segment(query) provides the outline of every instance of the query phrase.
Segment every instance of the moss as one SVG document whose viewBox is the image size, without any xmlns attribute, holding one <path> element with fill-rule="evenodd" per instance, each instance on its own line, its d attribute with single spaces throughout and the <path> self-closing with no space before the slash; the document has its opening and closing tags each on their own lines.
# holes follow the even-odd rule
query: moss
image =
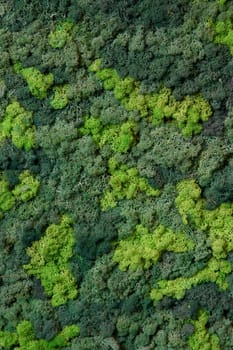
<svg viewBox="0 0 233 350">
<path fill-rule="evenodd" d="M 168 119 L 175 121 L 184 136 L 190 136 L 199 133 L 202 129 L 201 123 L 208 120 L 213 113 L 209 104 L 201 95 L 187 96 L 182 101 L 176 101 L 172 93 L 172 90 L 165 87 L 161 88 L 158 93 L 144 94 L 140 92 L 140 83 L 135 81 L 130 77 L 126 77 L 125 79 L 121 79 L 116 70 L 109 68 L 105 68 L 101 69 L 101 60 L 97 60 L 90 66 L 89 70 L 95 73 L 97 77 L 102 81 L 105 90 L 113 90 L 115 98 L 119 100 L 128 111 L 137 110 L 143 118 L 145 117 L 156 126 Z"/>
<path fill-rule="evenodd" d="M 62 109 L 67 106 L 67 105 L 69 102 L 68 93 L 69 87 L 68 85 L 64 85 L 62 86 L 56 86 L 54 89 L 54 94 L 51 100 L 50 101 L 50 105 L 55 109 Z"/>
<path fill-rule="evenodd" d="M 66 20 L 66 21 L 59 22 L 56 27 L 55 30 L 50 33 L 48 38 L 49 40 L 49 45 L 53 48 L 63 48 L 67 42 L 71 39 L 71 31 L 74 25 L 73 22 L 69 21 Z"/>
<path fill-rule="evenodd" d="M 137 124 L 131 121 L 127 121 L 124 123 L 115 125 L 111 125 L 103 126 L 100 119 L 95 117 L 91 116 L 92 117 L 86 118 L 84 126 L 79 129 L 83 135 L 91 135 L 93 139 L 97 143 L 100 148 L 107 144 L 110 145 L 111 150 L 115 153 L 125 153 L 129 151 L 135 140 L 135 137 L 137 133 Z"/>
<path fill-rule="evenodd" d="M 9 210 L 14 206 L 15 202 L 15 198 L 9 188 L 9 186 L 7 182 L 3 177 L 0 182 L 0 210 L 4 212 Z"/>
<path fill-rule="evenodd" d="M 68 264 L 69 259 L 72 257 L 72 253 L 74 242 L 73 228 L 71 226 L 72 222 L 70 218 L 64 215 L 61 220 L 60 224 L 52 224 L 47 228 L 44 236 L 39 241 L 35 241 L 27 250 L 27 254 L 31 257 L 30 263 L 24 266 L 25 270 L 30 274 L 41 280 L 42 285 L 47 293 L 51 298 L 51 302 L 53 306 L 58 306 L 66 303 L 68 300 L 73 299 L 77 296 L 77 291 L 75 279 L 69 269 Z"/>
<path fill-rule="evenodd" d="M 21 107 L 18 101 L 14 101 L 7 106 L 2 122 L 0 124 L 0 141 L 7 137 L 11 138 L 13 143 L 17 148 L 24 149 L 27 151 L 35 146 L 35 131 L 32 125 L 32 113 L 28 111 Z"/>
<path fill-rule="evenodd" d="M 198 320 L 190 320 L 190 322 L 194 325 L 195 329 L 195 331 L 189 338 L 188 343 L 190 350 L 220 350 L 220 342 L 218 336 L 215 334 L 211 334 L 209 333 L 207 328 L 206 328 L 208 321 L 209 316 L 207 312 L 203 310 L 199 310 L 198 316 Z"/>
<path fill-rule="evenodd" d="M 178 253 L 187 251 L 193 249 L 194 243 L 183 233 L 179 232 L 175 232 L 167 228 L 160 224 L 151 234 L 147 229 L 141 225 L 137 225 L 134 234 L 128 238 L 120 241 L 119 242 L 116 249 L 114 253 L 113 260 L 119 263 L 119 268 L 124 271 L 129 267 L 132 270 L 142 267 L 146 269 L 150 267 L 154 262 L 158 261 L 164 251 L 172 251 Z"/>
<path fill-rule="evenodd" d="M 110 189 L 105 192 L 101 200 L 101 207 L 103 211 L 116 206 L 118 201 L 124 199 L 131 199 L 137 196 L 137 193 L 141 192 L 145 192 L 149 196 L 158 196 L 160 192 L 156 189 L 154 189 L 148 184 L 147 180 L 139 176 L 138 168 L 129 168 L 125 165 L 120 165 L 116 162 L 114 158 L 109 159 L 109 169 L 111 176 L 109 181 L 109 185 Z"/>
<path fill-rule="evenodd" d="M 229 18 L 228 18 L 223 21 L 218 21 L 215 26 L 216 36 L 215 34 L 214 42 L 220 44 L 222 44 L 228 46 L 232 55 L 233 55 L 233 21 Z"/>
<path fill-rule="evenodd" d="M 227 274 L 229 274 L 232 270 L 230 262 L 212 257 L 208 262 L 206 267 L 199 271 L 194 275 L 190 277 L 180 277 L 173 280 L 161 280 L 157 282 L 158 287 L 152 289 L 150 295 L 155 304 L 165 296 L 175 297 L 177 299 L 181 299 L 185 296 L 185 292 L 189 289 L 201 283 L 208 282 L 213 282 L 217 284 L 221 290 L 225 290 L 228 286 L 226 279 Z"/>
<path fill-rule="evenodd" d="M 19 201 L 27 202 L 31 199 L 36 196 L 39 186 L 39 181 L 32 176 L 28 170 L 26 170 L 19 175 L 20 183 L 11 190 L 8 183 L 4 177 L 0 180 L 0 218 L 2 218 L 4 212 L 8 211 Z"/>
<path fill-rule="evenodd" d="M 46 74 L 42 74 L 37 68 L 33 67 L 31 67 L 23 68 L 21 62 L 20 64 L 19 62 L 14 64 L 14 68 L 15 72 L 21 75 L 26 81 L 29 87 L 29 89 L 33 96 L 34 96 L 39 99 L 43 99 L 47 97 L 47 92 L 49 88 L 53 85 L 54 81 L 54 77 L 52 73 Z"/>
<path fill-rule="evenodd" d="M 205 202 L 201 197 L 201 190 L 194 180 L 187 180 L 187 179 L 180 182 L 177 186 L 178 195 L 175 201 L 181 216 L 184 224 L 193 226 L 205 233 L 208 238 L 212 252 L 212 256 L 208 262 L 206 267 L 199 271 L 193 276 L 187 278 L 185 277 L 180 277 L 174 280 L 162 280 L 157 282 L 158 288 L 152 289 L 151 296 L 154 301 L 158 301 L 164 296 L 172 296 L 178 299 L 180 299 L 184 297 L 186 291 L 192 287 L 204 282 L 215 282 L 221 289 L 225 289 L 229 286 L 225 278 L 232 270 L 230 262 L 225 260 L 229 252 L 233 251 L 233 242 L 232 238 L 233 224 L 233 204 L 228 203 L 224 203 L 214 210 L 205 210 Z"/>
<path fill-rule="evenodd" d="M 32 325 L 30 321 L 24 320 L 19 323 L 17 327 L 16 332 L 8 332 L 0 331 L 0 347 L 6 350 L 12 349 L 12 346 L 16 346 L 13 348 L 20 350 L 38 350 L 59 349 L 70 344 L 70 340 L 75 337 L 79 336 L 79 327 L 75 325 L 69 325 L 64 327 L 62 331 L 51 340 L 49 341 L 42 339 L 36 339 L 34 333 Z"/>
<path fill-rule="evenodd" d="M 19 177 L 20 183 L 17 185 L 15 187 L 12 191 L 12 193 L 16 199 L 16 200 L 20 200 L 24 202 L 28 201 L 34 197 L 35 197 L 38 191 L 39 186 L 40 182 L 32 176 L 28 170 L 25 170 L 25 171 L 21 173 Z"/>
</svg>

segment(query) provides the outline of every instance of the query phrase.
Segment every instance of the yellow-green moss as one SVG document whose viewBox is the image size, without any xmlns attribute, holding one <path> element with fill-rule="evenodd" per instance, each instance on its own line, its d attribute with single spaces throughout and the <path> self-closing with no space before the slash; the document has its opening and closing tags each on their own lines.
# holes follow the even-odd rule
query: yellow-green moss
<svg viewBox="0 0 233 350">
<path fill-rule="evenodd" d="M 109 182 L 109 188 L 104 194 L 101 200 L 101 207 L 103 211 L 116 206 L 118 201 L 124 199 L 131 199 L 135 197 L 139 192 L 145 192 L 149 196 L 157 196 L 160 194 L 160 190 L 154 189 L 148 184 L 147 180 L 140 176 L 137 167 L 129 168 L 125 165 L 119 165 L 117 161 L 113 158 L 110 158 L 109 163 L 109 171 L 111 175 Z"/>
<path fill-rule="evenodd" d="M 221 290 L 225 290 L 228 286 L 226 279 L 227 274 L 229 274 L 232 270 L 230 262 L 212 257 L 208 262 L 207 266 L 198 272 L 194 275 L 190 277 L 180 277 L 173 280 L 161 280 L 157 282 L 158 287 L 152 289 L 150 294 L 151 298 L 155 303 L 160 300 L 165 296 L 175 297 L 177 299 L 181 299 L 185 296 L 185 292 L 189 289 L 201 283 L 208 282 L 213 282 L 217 284 Z"/>
<path fill-rule="evenodd" d="M 97 143 L 99 147 L 103 147 L 104 145 L 109 144 L 111 149 L 114 153 L 126 153 L 130 149 L 134 142 L 137 131 L 137 124 L 131 121 L 127 121 L 121 124 L 113 125 L 103 126 L 99 118 L 94 118 L 96 117 L 90 116 L 92 117 L 86 118 L 84 126 L 80 128 L 80 132 L 84 135 L 91 135 L 94 141 Z"/>
<path fill-rule="evenodd" d="M 21 350 L 45 350 L 52 349 L 50 350 L 56 349 L 58 350 L 64 347 L 69 346 L 71 339 L 79 335 L 79 327 L 76 325 L 71 325 L 65 326 L 61 332 L 49 341 L 42 339 L 36 339 L 33 329 L 31 321 L 24 320 L 19 323 L 17 327 L 16 332 L 8 332 L 0 331 L 0 349 L 7 350 L 11 350 L 14 345 L 14 349 Z"/>
<path fill-rule="evenodd" d="M 23 68 L 21 63 L 17 62 L 19 63 L 14 64 L 14 68 L 15 72 L 21 75 L 26 81 L 29 87 L 29 89 L 33 96 L 37 97 L 39 99 L 43 99 L 47 97 L 47 92 L 49 88 L 53 85 L 54 81 L 54 77 L 52 73 L 46 74 L 42 74 L 37 68 L 33 67 L 31 67 Z"/>
<path fill-rule="evenodd" d="M 119 263 L 119 269 L 125 271 L 129 266 L 129 269 L 134 270 L 139 267 L 148 268 L 155 262 L 160 258 L 161 254 L 165 251 L 172 251 L 178 253 L 188 251 L 194 248 L 194 244 L 192 240 L 188 239 L 187 235 L 181 232 L 175 232 L 164 226 L 160 224 L 151 234 L 146 228 L 141 225 L 137 225 L 135 231 L 133 235 L 126 239 L 120 240 L 114 253 L 113 260 Z"/>
<path fill-rule="evenodd" d="M 2 122 L 0 122 L 0 141 L 7 137 L 11 138 L 14 145 L 18 148 L 22 148 L 27 151 L 35 146 L 35 132 L 34 127 L 32 124 L 33 120 L 32 119 L 32 113 L 28 111 L 21 107 L 18 101 L 14 101 L 7 106 Z"/>
<path fill-rule="evenodd" d="M 101 69 L 101 60 L 97 59 L 89 68 L 89 70 L 94 73 L 103 83 L 104 90 L 113 90 L 115 98 L 120 100 L 127 111 L 138 110 L 142 117 L 147 117 L 155 126 L 168 119 L 175 121 L 184 136 L 188 136 L 199 133 L 202 128 L 201 123 L 207 120 L 213 114 L 209 104 L 201 95 L 187 96 L 181 101 L 176 101 L 172 93 L 172 90 L 165 87 L 160 90 L 159 93 L 144 94 L 140 93 L 140 83 L 135 81 L 130 77 L 126 77 L 125 79 L 121 79 L 116 70 L 109 68 L 105 68 Z"/>
<path fill-rule="evenodd" d="M 72 225 L 72 220 L 67 216 L 63 216 L 59 224 L 52 224 L 47 228 L 44 236 L 39 241 L 35 241 L 27 250 L 27 254 L 31 257 L 30 263 L 24 266 L 28 273 L 33 275 L 40 280 L 46 292 L 51 298 L 51 304 L 54 306 L 58 306 L 66 303 L 70 299 L 74 299 L 77 295 L 77 291 L 76 282 L 69 268 L 68 262 L 72 256 L 73 247 L 75 242 Z"/>
<path fill-rule="evenodd" d="M 58 86 L 54 87 L 54 94 L 51 100 L 50 101 L 50 105 L 55 109 L 62 109 L 67 106 L 67 105 L 69 102 L 68 94 L 69 86 L 67 85 L 61 85 L 63 86 Z"/>
<path fill-rule="evenodd" d="M 60 48 L 64 47 L 67 42 L 71 39 L 71 31 L 74 25 L 73 22 L 66 20 L 67 21 L 62 21 L 58 23 L 55 29 L 55 30 L 50 33 L 48 38 L 49 40 L 49 45 L 53 48 Z"/>
<path fill-rule="evenodd" d="M 207 312 L 203 310 L 199 310 L 198 319 L 196 320 L 190 320 L 190 322 L 194 325 L 195 329 L 195 332 L 190 336 L 188 341 L 189 349 L 192 350 L 220 350 L 220 342 L 218 336 L 215 334 L 211 334 L 209 333 L 207 328 L 206 328 L 208 321 L 209 316 Z"/>
<path fill-rule="evenodd" d="M 175 201 L 178 209 L 183 220 L 184 224 L 194 226 L 205 233 L 208 238 L 212 252 L 212 256 L 208 262 L 206 267 L 199 271 L 194 275 L 190 277 L 182 277 L 172 280 L 162 280 L 157 282 L 158 287 L 151 291 L 151 297 L 155 302 L 159 300 L 164 296 L 172 296 L 178 299 L 183 298 L 187 289 L 204 282 L 213 282 L 217 284 L 220 289 L 225 289 L 229 286 L 226 280 L 227 275 L 233 270 L 229 261 L 225 260 L 229 252 L 233 250 L 233 241 L 232 237 L 233 227 L 233 204 L 229 203 L 224 203 L 214 210 L 209 210 L 205 209 L 205 201 L 201 197 L 201 189 L 195 181 L 190 179 L 184 179 L 177 186 L 178 195 Z"/>
<path fill-rule="evenodd" d="M 228 18 L 224 21 L 219 21 L 215 24 L 215 28 L 216 34 L 214 40 L 215 43 L 222 44 L 228 46 L 232 55 L 233 55 L 233 23 L 232 19 Z"/>
<path fill-rule="evenodd" d="M 10 210 L 19 200 L 24 202 L 28 201 L 34 197 L 35 197 L 38 191 L 39 185 L 39 180 L 33 177 L 28 170 L 24 170 L 19 176 L 20 182 L 11 190 L 8 183 L 4 177 L 4 175 L 0 180 L 0 218 L 2 218 L 4 212 Z"/>
</svg>

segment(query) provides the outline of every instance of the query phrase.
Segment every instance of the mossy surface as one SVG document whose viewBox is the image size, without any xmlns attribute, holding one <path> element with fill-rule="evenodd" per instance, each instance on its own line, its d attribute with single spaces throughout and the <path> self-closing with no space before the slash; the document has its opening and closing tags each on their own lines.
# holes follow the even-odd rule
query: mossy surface
<svg viewBox="0 0 233 350">
<path fill-rule="evenodd" d="M 41 280 L 42 285 L 47 293 L 51 298 L 51 302 L 53 306 L 58 306 L 64 304 L 70 299 L 74 299 L 77 295 L 77 290 L 75 280 L 70 271 L 67 263 L 72 256 L 72 251 L 74 243 L 73 230 L 71 226 L 71 221 L 67 216 L 63 216 L 59 225 L 53 224 L 46 229 L 45 235 L 38 242 L 34 242 L 32 246 L 27 249 L 27 253 L 31 258 L 30 263 L 24 266 L 25 270 L 30 274 Z"/>
</svg>

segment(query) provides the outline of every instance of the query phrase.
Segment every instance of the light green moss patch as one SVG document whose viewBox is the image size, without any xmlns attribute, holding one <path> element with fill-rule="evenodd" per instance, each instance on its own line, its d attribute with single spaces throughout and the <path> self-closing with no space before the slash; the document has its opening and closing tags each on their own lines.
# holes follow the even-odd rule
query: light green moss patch
<svg viewBox="0 0 233 350">
<path fill-rule="evenodd" d="M 76 282 L 69 268 L 68 263 L 73 253 L 73 248 L 75 241 L 73 233 L 72 222 L 70 218 L 66 216 L 63 216 L 59 224 L 52 224 L 47 228 L 44 236 L 39 241 L 35 241 L 27 250 L 27 254 L 31 257 L 30 263 L 24 266 L 28 273 L 33 275 L 40 280 L 46 292 L 51 298 L 51 304 L 54 306 L 58 306 L 66 303 L 70 299 L 74 299 L 77 295 Z"/>
</svg>

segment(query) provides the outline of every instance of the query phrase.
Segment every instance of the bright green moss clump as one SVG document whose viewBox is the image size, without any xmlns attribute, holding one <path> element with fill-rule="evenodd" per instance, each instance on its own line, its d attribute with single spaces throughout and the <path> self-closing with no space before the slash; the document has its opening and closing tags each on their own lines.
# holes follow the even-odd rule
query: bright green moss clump
<svg viewBox="0 0 233 350">
<path fill-rule="evenodd" d="M 165 251 L 172 251 L 177 253 L 184 252 L 190 250 L 194 247 L 194 243 L 183 233 L 179 232 L 174 232 L 168 228 L 164 227 L 163 225 L 159 225 L 152 233 L 149 233 L 147 229 L 141 225 L 137 225 L 136 230 L 134 234 L 128 238 L 120 241 L 114 253 L 113 260 L 119 263 L 119 268 L 124 271 L 129 267 L 129 269 L 134 270 L 140 267 L 147 269 L 155 262 L 160 258 L 161 254 Z"/>
<path fill-rule="evenodd" d="M 62 86 L 56 86 L 54 89 L 54 95 L 51 100 L 50 103 L 51 106 L 55 109 L 63 109 L 69 103 L 68 92 L 69 87 L 68 85 L 64 85 Z"/>
<path fill-rule="evenodd" d="M 100 146 L 98 147 L 103 147 L 104 145 L 109 144 L 111 149 L 114 153 L 126 153 L 130 148 L 134 142 L 137 131 L 137 124 L 131 121 L 128 121 L 124 123 L 116 125 L 109 125 L 104 127 L 101 122 L 99 118 L 96 118 L 92 116 L 86 119 L 85 122 L 84 127 L 80 128 L 81 133 L 84 135 L 91 135 L 95 141 Z"/>
<path fill-rule="evenodd" d="M 208 282 L 213 282 L 217 284 L 220 289 L 224 290 L 228 287 L 228 283 L 226 281 L 226 277 L 232 270 L 230 262 L 223 260 L 219 260 L 213 257 L 208 261 L 207 266 L 201 270 L 197 272 L 194 276 L 188 277 L 180 277 L 173 280 L 161 280 L 157 282 L 158 287 L 153 289 L 152 290 L 150 295 L 152 299 L 156 302 L 160 300 L 165 296 L 175 297 L 177 299 L 182 299 L 185 295 L 185 291 L 201 283 Z"/>
<path fill-rule="evenodd" d="M 233 55 L 233 21 L 229 18 L 228 18 L 224 21 L 220 21 L 216 23 L 215 28 L 216 33 L 214 41 L 216 43 L 222 44 L 228 46 L 232 55 Z"/>
<path fill-rule="evenodd" d="M 9 210 L 14 206 L 15 202 L 15 198 L 11 191 L 10 192 L 9 186 L 7 182 L 3 177 L 0 181 L 0 212 L 8 211 Z M 0 217 L 1 219 L 1 214 Z"/>
<path fill-rule="evenodd" d="M 36 339 L 34 333 L 33 328 L 31 322 L 24 320 L 18 324 L 16 333 L 10 332 L 6 332 L 0 331 L 0 349 L 9 350 L 14 346 L 14 349 L 21 350 L 42 350 L 55 349 L 59 350 L 63 347 L 69 346 L 71 339 L 79 335 L 79 326 L 73 325 L 65 326 L 63 330 L 51 340 L 49 341 L 42 339 Z"/>
<path fill-rule="evenodd" d="M 105 90 L 113 90 L 115 98 L 120 100 L 127 111 L 138 110 L 142 117 L 147 117 L 154 125 L 158 125 L 165 120 L 170 119 L 175 121 L 184 136 L 188 136 L 199 133 L 202 129 L 201 122 L 208 120 L 212 113 L 210 105 L 200 95 L 192 96 L 187 96 L 181 101 L 176 101 L 172 93 L 171 89 L 166 88 L 162 88 L 159 93 L 145 94 L 140 93 L 140 83 L 135 81 L 130 77 L 126 77 L 125 79 L 121 79 L 116 70 L 108 68 L 101 69 L 101 60 L 97 60 L 89 67 L 90 71 L 95 73 L 98 78 L 102 81 Z"/>
<path fill-rule="evenodd" d="M 129 168 L 125 165 L 119 165 L 117 161 L 113 157 L 109 161 L 109 169 L 111 176 L 109 181 L 109 185 L 110 189 L 105 192 L 101 201 L 101 207 L 103 211 L 116 206 L 118 201 L 124 199 L 131 199 L 135 197 L 139 192 L 145 192 L 149 196 L 158 196 L 160 192 L 156 189 L 154 189 L 148 184 L 147 180 L 139 176 L 138 168 Z"/>
<path fill-rule="evenodd" d="M 49 45 L 53 48 L 60 48 L 64 47 L 68 40 L 70 40 L 71 36 L 70 33 L 74 25 L 71 21 L 64 21 L 58 23 L 54 31 L 52 31 L 49 35 Z"/>
<path fill-rule="evenodd" d="M 14 68 L 15 72 L 21 75 L 26 81 L 29 87 L 29 89 L 33 96 L 37 97 L 39 99 L 43 99 L 47 97 L 47 92 L 49 88 L 53 85 L 54 81 L 54 77 L 52 73 L 46 74 L 42 74 L 37 68 L 31 67 L 23 68 L 21 63 L 17 62 L 19 63 L 14 64 Z"/>
<path fill-rule="evenodd" d="M 5 178 L 3 176 L 0 182 L 0 218 L 2 218 L 4 212 L 9 210 L 14 206 L 16 202 L 21 201 L 25 202 L 28 201 L 34 197 L 35 197 L 38 191 L 39 185 L 39 180 L 38 180 L 32 176 L 28 170 L 23 171 L 19 176 L 20 181 L 11 191 L 8 184 Z"/>
<path fill-rule="evenodd" d="M 208 322 L 208 315 L 207 311 L 199 310 L 198 320 L 190 320 L 190 322 L 194 325 L 195 329 L 195 331 L 189 338 L 188 343 L 190 350 L 220 350 L 220 342 L 218 336 L 215 334 L 210 334 L 206 328 L 206 326 Z"/>
<path fill-rule="evenodd" d="M 201 197 L 201 190 L 194 180 L 182 180 L 177 186 L 178 195 L 176 199 L 176 204 L 185 225 L 192 225 L 201 230 L 207 235 L 212 252 L 212 256 L 205 268 L 197 272 L 194 276 L 188 277 L 180 277 L 174 280 L 164 280 L 158 281 L 158 288 L 152 290 L 151 295 L 152 299 L 156 301 L 160 300 L 164 296 L 172 296 L 178 299 L 183 298 L 186 290 L 194 286 L 203 282 L 215 282 L 221 289 L 225 289 L 229 286 L 226 280 L 227 275 L 232 271 L 230 262 L 225 259 L 230 251 L 233 251 L 233 241 L 232 237 L 233 227 L 233 204 L 228 203 L 224 203 L 214 210 L 205 210 L 205 201 Z"/>
<path fill-rule="evenodd" d="M 233 250 L 233 242 L 232 238 L 233 226 L 233 204 L 229 203 L 224 203 L 214 210 L 205 210 L 205 202 L 201 197 L 201 190 L 194 180 L 183 180 L 177 185 L 178 195 L 176 199 L 176 204 L 179 211 L 185 224 L 190 224 L 194 225 L 199 229 L 205 232 L 208 236 L 211 243 L 213 254 L 217 259 L 225 258 L 229 252 Z"/>
<path fill-rule="evenodd" d="M 60 224 L 52 224 L 47 228 L 44 236 L 39 241 L 35 241 L 27 250 L 27 254 L 31 257 L 30 263 L 24 266 L 28 273 L 33 275 L 40 280 L 46 292 L 51 298 L 51 302 L 53 306 L 58 306 L 64 304 L 70 299 L 74 299 L 77 295 L 77 291 L 75 279 L 69 269 L 68 262 L 72 256 L 72 252 L 75 240 L 73 233 L 73 229 L 71 226 L 72 222 L 70 218 L 64 215 L 61 220 Z"/>
<path fill-rule="evenodd" d="M 24 202 L 28 201 L 34 197 L 36 196 L 39 186 L 39 180 L 35 179 L 30 173 L 27 169 L 26 171 L 22 172 L 19 177 L 20 183 L 17 185 L 15 187 L 12 191 L 12 193 L 18 201 L 19 200 L 20 200 Z"/>
<path fill-rule="evenodd" d="M 27 151 L 34 147 L 35 143 L 34 127 L 32 125 L 32 113 L 26 110 L 20 106 L 19 102 L 14 101 L 7 106 L 3 120 L 0 123 L 0 141 L 7 137 L 11 138 L 14 145 L 18 148 L 22 148 Z"/>
</svg>

